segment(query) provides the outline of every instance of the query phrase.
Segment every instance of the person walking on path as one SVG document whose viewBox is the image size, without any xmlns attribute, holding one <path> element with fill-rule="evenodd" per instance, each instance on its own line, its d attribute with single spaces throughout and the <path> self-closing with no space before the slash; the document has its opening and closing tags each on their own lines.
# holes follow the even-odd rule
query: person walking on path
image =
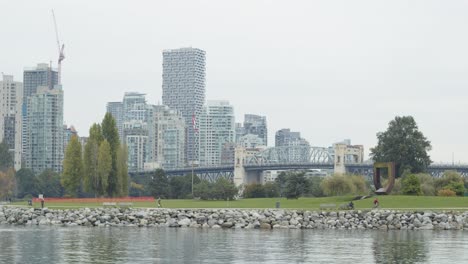
<svg viewBox="0 0 468 264">
<path fill-rule="evenodd" d="M 379 207 L 379 202 L 377 198 L 375 198 L 373 204 L 374 202 L 374 208 L 375 208 Z"/>
<path fill-rule="evenodd" d="M 161 208 L 162 207 L 161 203 L 161 199 L 159 196 L 157 202 L 158 208 Z"/>
<path fill-rule="evenodd" d="M 41 208 L 44 208 L 44 202 L 45 202 L 44 198 L 39 199 L 41 200 Z"/>
</svg>

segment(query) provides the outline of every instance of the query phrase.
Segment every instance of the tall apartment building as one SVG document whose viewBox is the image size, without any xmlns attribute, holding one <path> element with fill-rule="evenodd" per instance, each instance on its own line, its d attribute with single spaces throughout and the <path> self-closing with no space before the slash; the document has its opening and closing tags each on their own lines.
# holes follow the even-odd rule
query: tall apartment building
<svg viewBox="0 0 468 264">
<path fill-rule="evenodd" d="M 46 95 L 46 90 L 52 90 L 56 89 L 61 91 L 61 98 L 56 100 L 61 100 L 62 108 L 57 110 L 54 106 L 54 111 L 60 111 L 60 113 L 43 113 L 43 115 L 53 115 L 58 117 L 61 116 L 60 122 L 63 122 L 63 92 L 61 87 L 56 87 L 58 84 L 58 71 L 45 63 L 40 63 L 35 67 L 25 68 L 23 75 L 23 94 L 22 117 L 22 133 L 21 137 L 22 151 L 22 159 L 25 164 L 26 168 L 32 168 L 33 164 L 37 164 L 37 162 L 32 160 L 35 156 L 31 156 L 38 151 L 37 147 L 41 147 L 45 148 L 48 143 L 42 142 L 31 142 L 30 135 L 38 135 L 37 131 L 30 131 L 27 129 L 36 129 L 37 127 L 27 122 L 33 121 L 32 117 L 36 117 L 40 113 L 29 113 L 29 104 L 30 98 L 36 96 L 41 89 L 42 98 Z M 58 130 L 53 130 L 54 135 L 49 135 L 50 138 L 57 138 L 62 137 L 63 131 L 62 129 Z M 34 165 L 36 171 L 40 173 L 37 169 L 43 165 Z M 57 166 L 49 164 L 47 168 L 58 167 Z M 44 137 L 41 137 L 41 140 L 48 140 Z M 57 152 L 59 150 L 54 148 L 53 152 Z M 60 97 L 60 95 L 53 95 L 56 97 Z M 37 97 L 34 101 L 39 101 Z M 63 143 L 61 148 L 63 152 Z M 34 149 L 29 149 L 30 147 L 34 147 Z M 46 150 L 52 152 L 49 148 Z M 53 156 L 55 157 L 59 154 L 55 154 Z M 61 171 L 61 164 L 60 166 L 60 170 L 55 171 Z M 53 94 L 57 94 L 57 92 L 53 92 Z M 60 124 L 61 129 L 63 124 Z M 39 140 L 37 137 L 35 140 Z"/>
<path fill-rule="evenodd" d="M 2 81 L 0 81 L 0 142 L 5 141 L 14 158 L 14 166 L 17 171 L 21 168 L 22 151 L 21 142 L 21 129 L 22 120 L 21 114 L 23 90 L 23 83 L 14 81 L 13 76 L 7 75 L 2 75 Z"/>
<path fill-rule="evenodd" d="M 66 151 L 67 146 L 68 148 L 68 144 L 72 137 L 73 136 L 77 136 L 78 138 L 78 133 L 75 128 L 74 126 L 67 127 L 67 125 L 64 125 L 63 128 L 63 137 L 64 143 L 63 141 L 64 146 L 63 148 L 64 150 L 64 154 Z"/>
<path fill-rule="evenodd" d="M 245 134 L 251 134 L 256 135 L 263 140 L 263 143 L 266 147 L 268 144 L 268 140 L 267 125 L 266 116 L 255 115 L 251 114 L 245 114 L 244 117 L 244 124 Z"/>
<path fill-rule="evenodd" d="M 186 136 L 186 163 L 195 162 L 199 161 L 198 152 L 198 134 L 194 128 L 198 122 L 205 102 L 205 51 L 195 48 L 180 48 L 182 49 L 163 50 L 163 62 L 162 103 L 181 113 L 185 121 L 187 131 Z"/>
<path fill-rule="evenodd" d="M 185 121 L 181 114 L 176 110 L 171 109 L 167 106 L 163 105 L 153 105 L 152 120 L 150 129 L 150 140 L 152 161 L 156 163 L 164 169 L 172 169 L 185 167 L 185 153 L 186 152 L 185 145 L 186 136 Z"/>
<path fill-rule="evenodd" d="M 120 140 L 123 141 L 123 103 L 121 102 L 108 102 L 106 108 L 106 112 L 110 113 L 116 121 L 116 125 L 118 130 Z"/>
<path fill-rule="evenodd" d="M 289 129 L 281 129 L 276 132 L 275 137 L 275 147 L 284 147 L 284 153 L 288 158 L 290 162 L 305 162 L 307 161 L 310 145 L 308 141 L 301 137 L 300 132 L 293 132 Z"/>
<path fill-rule="evenodd" d="M 267 146 L 268 142 L 268 129 L 267 125 L 266 116 L 262 116 L 249 114 L 244 114 L 244 124 L 238 123 L 236 125 L 236 143 L 240 144 L 239 140 L 244 136 L 248 135 L 256 135 L 261 141 L 260 145 Z M 249 136 L 250 140 L 253 136 Z"/>
<path fill-rule="evenodd" d="M 143 171 L 144 169 L 145 162 L 147 162 L 148 146 L 148 126 L 146 122 L 139 120 L 133 120 L 124 122 L 124 138 L 123 142 L 127 145 L 128 151 L 128 171 L 132 172 L 136 172 Z"/>
<path fill-rule="evenodd" d="M 46 169 L 51 169 L 57 172 L 62 172 L 62 163 L 64 155 L 63 122 L 63 92 L 60 85 L 56 85 L 52 90 L 47 86 L 39 86 L 36 93 L 26 98 L 27 102 L 26 131 L 26 144 L 23 149 L 25 149 L 24 158 L 26 168 L 30 168 L 36 173 L 40 173 Z"/>
<path fill-rule="evenodd" d="M 221 156 L 223 148 L 226 143 L 231 143 L 235 142 L 235 123 L 234 110 L 232 105 L 230 105 L 228 101 L 208 101 L 206 107 L 204 108 L 199 120 L 199 155 L 200 165 L 209 166 L 216 166 L 221 164 Z"/>
</svg>

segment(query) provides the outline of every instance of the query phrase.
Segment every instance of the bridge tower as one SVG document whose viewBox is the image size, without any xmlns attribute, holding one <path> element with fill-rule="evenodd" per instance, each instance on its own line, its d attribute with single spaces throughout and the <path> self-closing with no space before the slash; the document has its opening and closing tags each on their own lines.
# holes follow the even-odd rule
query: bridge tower
<svg viewBox="0 0 468 264">
<path fill-rule="evenodd" d="M 234 169 L 234 183 L 237 187 L 244 183 L 245 183 L 246 176 L 246 172 L 244 166 L 244 162 L 247 155 L 246 149 L 242 147 L 236 147 L 235 149 L 235 153 L 234 158 L 235 156 L 234 162 L 235 160 Z"/>
<path fill-rule="evenodd" d="M 362 164 L 364 157 L 364 151 L 362 145 L 350 145 L 339 143 L 335 144 L 334 153 L 335 151 L 334 162 L 334 172 L 338 174 L 346 174 L 346 164 Z"/>
</svg>

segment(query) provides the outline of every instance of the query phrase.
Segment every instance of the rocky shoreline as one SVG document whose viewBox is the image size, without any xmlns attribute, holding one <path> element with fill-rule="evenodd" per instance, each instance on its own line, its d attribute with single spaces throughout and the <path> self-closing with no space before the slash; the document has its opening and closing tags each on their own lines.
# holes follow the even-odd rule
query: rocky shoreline
<svg viewBox="0 0 468 264">
<path fill-rule="evenodd" d="M 468 212 L 395 211 L 391 210 L 383 210 L 325 211 L 288 210 L 276 209 L 157 209 L 105 208 L 56 210 L 15 207 L 0 207 L 0 224 L 23 225 L 88 226 L 147 227 L 171 227 L 252 229 L 256 228 L 263 229 L 357 229 L 368 230 L 372 229 L 379 230 L 457 230 L 468 229 Z"/>
</svg>

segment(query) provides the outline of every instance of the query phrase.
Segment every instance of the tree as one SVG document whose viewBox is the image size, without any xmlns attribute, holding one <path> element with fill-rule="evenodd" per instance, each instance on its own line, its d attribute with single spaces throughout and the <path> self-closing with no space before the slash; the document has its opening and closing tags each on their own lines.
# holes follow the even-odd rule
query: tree
<svg viewBox="0 0 468 264">
<path fill-rule="evenodd" d="M 26 196 L 37 196 L 38 192 L 38 181 L 34 174 L 34 172 L 30 169 L 22 168 L 16 173 L 17 193 L 17 197 L 22 198 Z"/>
<path fill-rule="evenodd" d="M 120 141 L 116 124 L 115 120 L 110 113 L 106 113 L 101 125 L 103 138 L 107 140 L 110 146 L 112 163 L 111 171 L 109 175 L 108 182 L 108 187 L 107 192 L 109 197 L 120 196 L 122 191 L 121 186 L 122 186 L 118 175 L 117 154 L 120 145 Z"/>
<path fill-rule="evenodd" d="M 262 184 L 254 183 L 253 184 L 249 184 L 245 186 L 243 193 L 243 197 L 246 198 L 262 198 L 266 197 L 266 194 L 264 186 Z"/>
<path fill-rule="evenodd" d="M 157 198 L 159 197 L 164 198 L 168 198 L 169 196 L 169 182 L 167 177 L 162 169 L 157 169 L 151 179 L 149 183 L 149 191 L 153 197 Z"/>
<path fill-rule="evenodd" d="M 104 196 L 107 194 L 108 180 L 111 169 L 112 163 L 110 151 L 110 146 L 107 140 L 103 140 L 99 147 L 97 163 L 97 175 L 94 188 L 96 195 L 100 196 Z"/>
<path fill-rule="evenodd" d="M 303 172 L 299 172 L 301 173 L 290 173 L 287 177 L 285 191 L 285 196 L 289 199 L 297 199 L 305 193 L 307 193 L 309 189 L 309 182 L 305 177 L 305 173 Z"/>
<path fill-rule="evenodd" d="M 89 137 L 86 143 L 83 156 L 84 169 L 84 173 L 83 182 L 84 188 L 87 192 L 96 193 L 98 188 L 99 179 L 98 178 L 98 162 L 99 146 L 103 139 L 101 128 L 100 124 L 93 124 L 89 131 Z M 99 195 L 104 195 L 104 193 L 99 193 Z"/>
<path fill-rule="evenodd" d="M 214 199 L 213 196 L 212 192 L 213 188 L 213 184 L 209 182 L 206 180 L 201 180 L 198 184 L 194 185 L 194 196 L 197 197 L 198 197 L 203 200 L 209 200 Z"/>
<path fill-rule="evenodd" d="M 63 163 L 63 170 L 61 182 L 67 194 L 73 197 L 76 197 L 82 182 L 83 168 L 81 149 L 82 148 L 77 136 L 72 136 L 65 153 L 65 157 Z"/>
<path fill-rule="evenodd" d="M 39 175 L 37 179 L 38 181 L 38 192 L 45 195 L 45 197 L 62 197 L 64 191 L 62 186 L 60 182 L 60 175 L 56 172 L 50 169 L 46 169 Z"/>
<path fill-rule="evenodd" d="M 221 177 L 216 180 L 216 181 L 213 186 L 214 191 L 215 193 L 214 198 L 216 199 L 229 200 L 233 200 L 234 196 L 238 194 L 238 190 L 234 183 L 222 177 Z"/>
<path fill-rule="evenodd" d="M 283 196 L 286 185 L 287 176 L 286 172 L 280 172 L 275 180 L 275 181 L 278 185 L 279 186 L 280 196 Z"/>
<path fill-rule="evenodd" d="M 4 172 L 0 171 L 0 199 L 9 198 L 13 196 L 15 189 L 16 186 L 15 175 L 14 169 L 10 168 L 8 171 Z"/>
<path fill-rule="evenodd" d="M 347 175 L 335 174 L 336 175 L 328 176 L 321 182 L 321 186 L 325 195 L 330 196 L 340 196 L 355 193 L 355 187 L 348 176 Z"/>
<path fill-rule="evenodd" d="M 128 196 L 129 190 L 129 186 L 128 165 L 128 150 L 127 146 L 124 144 L 119 146 L 119 150 L 117 154 L 117 167 L 118 183 L 119 181 L 118 188 L 121 196 Z"/>
<path fill-rule="evenodd" d="M 405 176 L 402 181 L 402 193 L 408 195 L 420 195 L 422 194 L 420 181 L 416 175 L 412 174 Z"/>
<path fill-rule="evenodd" d="M 388 129 L 384 132 L 377 133 L 378 145 L 371 149 L 371 156 L 375 162 L 395 162 L 397 175 L 402 175 L 404 170 L 408 169 L 413 173 L 417 173 L 424 172 L 431 163 L 431 159 L 427 152 L 431 150 L 430 141 L 418 130 L 418 126 L 412 116 L 405 116 L 401 117 L 397 116 L 394 120 L 390 121 Z"/>
<path fill-rule="evenodd" d="M 464 182 L 463 178 L 458 172 L 449 170 L 444 172 L 441 178 L 435 180 L 435 188 L 437 192 L 441 190 L 446 189 L 450 190 L 454 192 L 459 196 L 463 195 L 465 190 L 464 186 Z"/>
<path fill-rule="evenodd" d="M 309 192 L 308 194 L 313 197 L 321 197 L 325 196 L 325 195 L 321 187 L 321 184 L 324 178 L 316 176 L 318 177 L 311 177 L 309 180 Z"/>
<path fill-rule="evenodd" d="M 14 166 L 14 161 L 12 153 L 9 150 L 9 148 L 4 139 L 0 144 L 0 171 L 7 171 L 9 167 L 10 168 Z"/>
<path fill-rule="evenodd" d="M 275 197 L 279 197 L 280 195 L 279 185 L 275 182 L 268 182 L 264 184 L 263 187 L 264 188 L 266 197 L 271 198 Z"/>
</svg>

